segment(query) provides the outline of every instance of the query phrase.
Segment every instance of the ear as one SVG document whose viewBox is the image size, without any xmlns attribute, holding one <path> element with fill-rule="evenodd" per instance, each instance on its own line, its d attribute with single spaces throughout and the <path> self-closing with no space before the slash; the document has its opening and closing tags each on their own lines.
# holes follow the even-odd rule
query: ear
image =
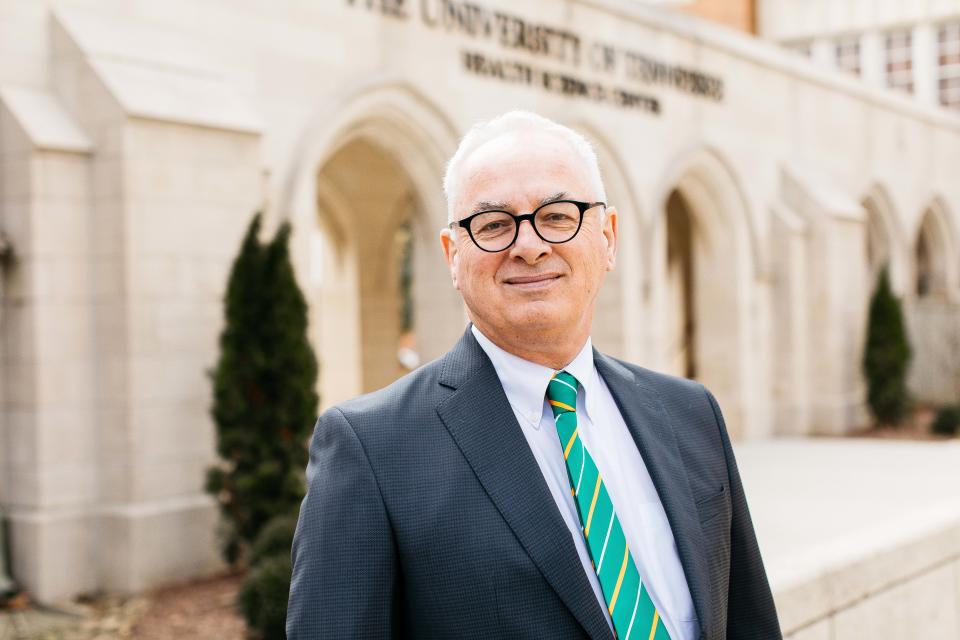
<svg viewBox="0 0 960 640">
<path fill-rule="evenodd" d="M 606 267 L 607 271 L 612 271 L 615 265 L 616 257 L 618 234 L 618 215 L 615 207 L 606 207 L 606 210 L 602 230 L 602 234 L 606 241 Z"/>
<path fill-rule="evenodd" d="M 457 278 L 458 251 L 457 242 L 454 229 L 445 226 L 440 233 L 440 240 L 445 259 L 448 265 L 450 272 L 451 278 L 454 288 L 459 289 Z"/>
</svg>

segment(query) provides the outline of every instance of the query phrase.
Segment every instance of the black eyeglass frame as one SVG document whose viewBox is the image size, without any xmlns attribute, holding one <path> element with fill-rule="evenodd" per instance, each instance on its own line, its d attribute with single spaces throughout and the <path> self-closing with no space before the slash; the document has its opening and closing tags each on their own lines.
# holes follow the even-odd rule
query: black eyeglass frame
<svg viewBox="0 0 960 640">
<path fill-rule="evenodd" d="M 597 206 L 607 207 L 606 203 L 599 201 L 590 203 L 579 201 L 562 199 L 545 202 L 530 213 L 521 215 L 517 215 L 501 210 L 487 210 L 477 212 L 457 221 L 452 222 L 450 226 L 459 226 L 465 229 L 473 242 L 480 250 L 491 253 L 496 253 L 507 250 L 515 243 L 518 236 L 521 223 L 526 220 L 539 238 L 551 244 L 562 244 L 570 241 L 578 235 L 586 211 Z M 544 208 L 559 203 L 568 203 L 577 206 L 580 215 L 577 227 L 571 236 L 565 240 L 557 241 L 548 240 L 539 231 L 535 223 L 535 215 Z M 512 217 L 515 221 L 514 237 L 501 249 L 494 250 L 484 248 L 474 237 L 470 227 L 471 220 L 478 216 L 491 213 L 503 213 Z"/>
</svg>

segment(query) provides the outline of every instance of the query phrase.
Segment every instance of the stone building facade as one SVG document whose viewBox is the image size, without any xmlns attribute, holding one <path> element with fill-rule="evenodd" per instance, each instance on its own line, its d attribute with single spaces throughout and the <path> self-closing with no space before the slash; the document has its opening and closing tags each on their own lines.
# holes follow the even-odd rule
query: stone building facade
<svg viewBox="0 0 960 640">
<path fill-rule="evenodd" d="M 763 37 L 803 54 L 824 68 L 833 68 L 858 77 L 871 86 L 888 88 L 912 96 L 920 103 L 960 110 L 960 3 L 955 0 L 930 0 L 926 2 L 859 0 L 834 1 L 828 0 L 810 0 L 803 2 L 788 0 L 758 0 L 758 12 L 761 17 L 757 30 Z"/>
<path fill-rule="evenodd" d="M 0 227 L 15 251 L 0 280 L 0 507 L 8 526 L 14 576 L 44 602 L 98 589 L 130 591 L 216 569 L 215 507 L 202 490 L 203 473 L 214 457 L 209 384 L 204 372 L 214 363 L 226 273 L 253 212 L 263 208 L 272 224 L 291 219 L 296 272 L 311 306 L 311 336 L 321 362 L 320 392 L 324 406 L 390 382 L 409 367 L 442 354 L 464 330 L 466 316 L 442 263 L 437 237 L 447 218 L 440 184 L 445 162 L 470 124 L 512 108 L 532 109 L 584 131 L 596 144 L 611 203 L 621 212 L 620 258 L 601 295 L 594 339 L 598 348 L 655 369 L 696 377 L 716 392 L 735 438 L 849 432 L 867 423 L 860 366 L 868 300 L 878 268 L 889 262 L 896 292 L 903 297 L 916 353 L 911 382 L 920 399 L 942 403 L 957 397 L 958 213 L 960 209 L 960 115 L 815 64 L 780 46 L 685 15 L 626 0 L 433 0 L 231 1 L 0 0 Z M 409 327 L 401 321 L 403 305 L 412 307 Z"/>
</svg>

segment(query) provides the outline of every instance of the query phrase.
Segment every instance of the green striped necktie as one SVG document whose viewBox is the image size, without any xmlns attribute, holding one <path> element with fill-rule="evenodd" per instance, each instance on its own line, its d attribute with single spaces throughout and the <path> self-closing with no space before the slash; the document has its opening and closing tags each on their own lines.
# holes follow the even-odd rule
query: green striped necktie
<svg viewBox="0 0 960 640">
<path fill-rule="evenodd" d="M 615 636 L 621 640 L 669 640 L 669 635 L 641 579 L 626 542 L 624 533 L 598 469 L 579 436 L 576 413 L 577 380 L 565 370 L 555 374 L 548 384 L 547 397 L 554 415 L 570 483 L 587 548 L 612 620 Z"/>
</svg>

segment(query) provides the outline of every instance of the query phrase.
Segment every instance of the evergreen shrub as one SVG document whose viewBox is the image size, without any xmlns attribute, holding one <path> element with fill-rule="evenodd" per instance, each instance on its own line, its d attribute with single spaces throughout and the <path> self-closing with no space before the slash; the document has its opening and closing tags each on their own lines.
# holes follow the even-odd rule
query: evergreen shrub
<svg viewBox="0 0 960 640">
<path fill-rule="evenodd" d="M 215 423 L 220 463 L 207 470 L 206 489 L 217 499 L 221 512 L 221 544 L 225 560 L 237 565 L 266 523 L 276 516 L 295 514 L 305 493 L 305 469 L 308 458 L 308 440 L 317 416 L 318 398 L 315 390 L 318 366 L 307 335 L 307 305 L 295 279 L 288 248 L 290 225 L 284 222 L 272 240 L 262 244 L 258 239 L 261 221 L 259 212 L 250 224 L 230 272 L 225 299 L 225 323 L 219 339 L 219 360 L 209 373 L 213 386 L 212 416 Z"/>
<path fill-rule="evenodd" d="M 264 559 L 275 555 L 282 554 L 290 555 L 294 533 L 296 528 L 297 520 L 296 515 L 280 515 L 269 521 L 263 528 L 254 542 L 250 556 L 250 564 L 254 566 Z"/>
<path fill-rule="evenodd" d="M 870 303 L 866 342 L 862 365 L 867 384 L 868 403 L 877 421 L 883 424 L 899 424 L 909 408 L 910 400 L 906 384 L 906 378 L 911 355 L 911 349 L 907 338 L 900 301 L 892 292 L 889 281 L 888 271 L 885 266 L 879 274 L 877 285 Z"/>
<path fill-rule="evenodd" d="M 279 553 L 262 559 L 251 568 L 242 585 L 238 597 L 238 604 L 250 628 L 257 632 L 263 640 L 285 640 L 285 624 L 288 602 L 288 597 L 292 574 L 291 560 L 289 550 L 285 553 Z"/>
<path fill-rule="evenodd" d="M 931 430 L 934 434 L 953 436 L 960 435 L 960 406 L 948 406 L 940 409 L 937 414 L 935 419 L 931 426 Z"/>
</svg>

